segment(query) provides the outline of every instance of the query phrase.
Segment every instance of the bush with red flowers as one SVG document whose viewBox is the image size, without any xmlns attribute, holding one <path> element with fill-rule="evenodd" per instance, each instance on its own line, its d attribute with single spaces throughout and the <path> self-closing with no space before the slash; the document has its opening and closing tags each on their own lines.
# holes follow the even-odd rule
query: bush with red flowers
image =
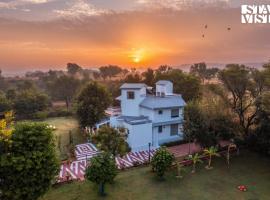
<svg viewBox="0 0 270 200">
<path fill-rule="evenodd" d="M 238 186 L 238 190 L 243 191 L 241 192 L 246 192 L 247 191 L 247 187 L 243 185 L 239 185 L 241 186 Z"/>
</svg>

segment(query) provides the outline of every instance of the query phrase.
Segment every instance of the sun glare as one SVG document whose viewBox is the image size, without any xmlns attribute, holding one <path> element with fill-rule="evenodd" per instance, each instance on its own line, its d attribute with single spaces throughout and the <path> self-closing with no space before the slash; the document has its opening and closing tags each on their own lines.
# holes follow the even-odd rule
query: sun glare
<svg viewBox="0 0 270 200">
<path fill-rule="evenodd" d="M 141 61 L 144 59 L 145 55 L 145 50 L 143 49 L 132 49 L 132 51 L 129 57 L 131 58 L 132 62 L 137 63 L 143 62 Z"/>
</svg>

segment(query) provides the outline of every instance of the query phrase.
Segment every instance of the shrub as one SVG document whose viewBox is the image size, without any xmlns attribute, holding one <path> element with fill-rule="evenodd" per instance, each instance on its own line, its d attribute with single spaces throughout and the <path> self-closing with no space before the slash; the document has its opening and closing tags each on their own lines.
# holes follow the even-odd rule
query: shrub
<svg viewBox="0 0 270 200">
<path fill-rule="evenodd" d="M 47 118 L 48 116 L 48 112 L 46 111 L 41 111 L 39 112 L 38 112 L 34 114 L 33 113 L 33 118 L 36 119 L 43 120 Z"/>
<path fill-rule="evenodd" d="M 58 173 L 59 163 L 56 154 L 55 147 L 54 134 L 47 124 L 39 123 L 31 123 L 25 122 L 25 123 L 17 123 L 10 139 L 11 141 L 11 146 L 2 154 L 0 154 L 0 175 L 1 179 L 0 184 L 0 199 L 11 200 L 37 200 L 41 196 L 47 192 Z"/>
<path fill-rule="evenodd" d="M 99 190 L 100 195 L 105 195 L 104 191 L 104 187 L 106 183 L 112 183 L 117 174 L 117 168 L 116 166 L 114 157 L 110 154 L 106 153 L 102 153 L 97 156 L 92 158 L 91 160 L 91 164 L 89 166 L 86 170 L 85 176 L 88 180 L 97 184 L 99 184 L 100 187 Z"/>
<path fill-rule="evenodd" d="M 75 114 L 71 111 L 66 111 L 68 110 L 61 108 L 63 109 L 56 109 L 52 110 L 48 113 L 48 117 L 53 117 L 51 118 L 56 117 L 65 117 L 74 115 Z"/>
<path fill-rule="evenodd" d="M 165 147 L 161 147 L 163 148 L 158 149 L 153 157 L 151 161 L 152 168 L 155 173 L 156 173 L 158 177 L 162 178 L 167 170 L 171 166 L 174 159 L 173 153 L 172 155 Z"/>
</svg>

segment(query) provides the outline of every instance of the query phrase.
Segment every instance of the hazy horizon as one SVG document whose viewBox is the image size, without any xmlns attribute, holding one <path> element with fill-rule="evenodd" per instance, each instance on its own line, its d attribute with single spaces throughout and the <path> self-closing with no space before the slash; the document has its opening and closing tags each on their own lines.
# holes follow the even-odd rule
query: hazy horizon
<svg viewBox="0 0 270 200">
<path fill-rule="evenodd" d="M 203 62 L 210 63 L 260 63 L 267 62 L 270 58 L 269 52 L 270 46 L 270 24 L 254 24 L 250 25 L 241 24 L 240 5 L 244 3 L 269 3 L 269 0 L 261 1 L 235 0 L 109 0 L 5 0 L 0 2 L 0 67 L 4 74 L 15 73 L 37 70 L 64 69 L 67 62 L 73 62 L 85 67 L 97 67 L 110 64 L 122 66 L 137 67 L 156 67 L 163 64 L 178 66 L 189 63 Z"/>
</svg>

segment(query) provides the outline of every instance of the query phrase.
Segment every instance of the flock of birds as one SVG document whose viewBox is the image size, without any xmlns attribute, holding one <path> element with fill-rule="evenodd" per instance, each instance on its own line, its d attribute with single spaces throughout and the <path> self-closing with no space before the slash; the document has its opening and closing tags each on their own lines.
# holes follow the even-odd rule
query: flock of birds
<svg viewBox="0 0 270 200">
<path fill-rule="evenodd" d="M 231 31 L 231 27 L 227 27 L 227 31 Z M 206 29 L 208 29 L 208 25 L 207 24 L 203 27 Z M 202 34 L 202 38 L 206 37 L 205 36 L 205 34 Z"/>
</svg>

